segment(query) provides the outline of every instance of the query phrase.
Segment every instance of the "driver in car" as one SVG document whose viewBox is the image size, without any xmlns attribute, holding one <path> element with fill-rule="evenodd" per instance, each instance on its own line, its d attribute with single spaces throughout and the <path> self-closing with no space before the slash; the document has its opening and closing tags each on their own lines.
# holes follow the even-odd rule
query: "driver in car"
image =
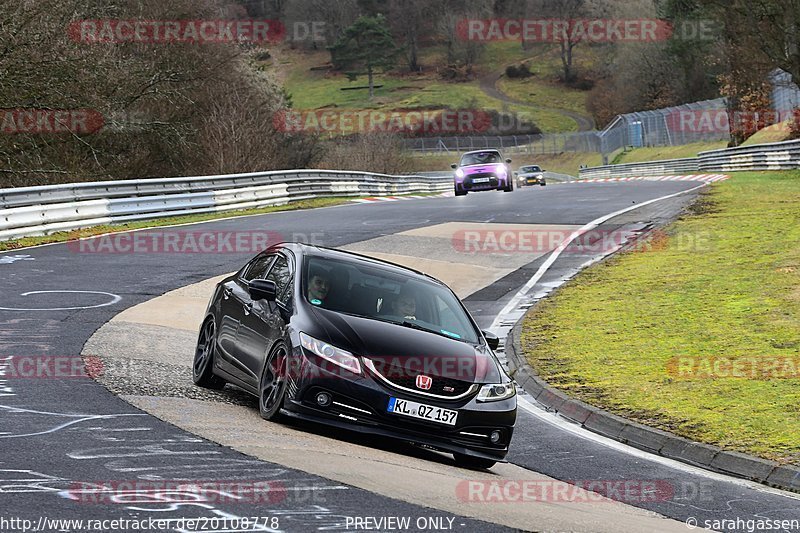
<svg viewBox="0 0 800 533">
<path fill-rule="evenodd" d="M 413 293 L 407 289 L 403 289 L 395 300 L 391 303 L 391 307 L 393 314 L 408 319 L 416 320 L 415 311 L 416 313 L 416 299 Z"/>
<path fill-rule="evenodd" d="M 308 299 L 311 304 L 320 305 L 325 301 L 330 289 L 330 281 L 328 275 L 325 271 L 318 269 L 319 270 L 314 270 L 309 273 L 308 290 Z"/>
</svg>

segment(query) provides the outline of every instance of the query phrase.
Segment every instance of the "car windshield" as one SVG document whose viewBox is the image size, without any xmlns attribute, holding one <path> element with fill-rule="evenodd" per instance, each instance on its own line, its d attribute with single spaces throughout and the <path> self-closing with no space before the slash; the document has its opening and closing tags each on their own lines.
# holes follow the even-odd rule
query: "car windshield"
<svg viewBox="0 0 800 533">
<path fill-rule="evenodd" d="M 492 151 L 482 152 L 468 153 L 463 155 L 459 166 L 464 166 L 482 164 L 493 164 L 502 162 L 501 157 L 498 152 Z"/>
<path fill-rule="evenodd" d="M 479 343 L 479 335 L 473 323 L 454 294 L 446 287 L 437 283 L 406 275 L 393 269 L 357 262 L 311 256 L 305 262 L 302 278 L 302 290 L 306 299 L 311 305 L 361 317 L 400 324 L 410 328 L 424 330 L 442 336 L 473 344 Z"/>
<path fill-rule="evenodd" d="M 538 166 L 534 165 L 530 166 L 525 166 L 521 168 L 521 171 L 526 173 L 533 172 L 540 172 L 541 170 L 542 169 Z"/>
</svg>

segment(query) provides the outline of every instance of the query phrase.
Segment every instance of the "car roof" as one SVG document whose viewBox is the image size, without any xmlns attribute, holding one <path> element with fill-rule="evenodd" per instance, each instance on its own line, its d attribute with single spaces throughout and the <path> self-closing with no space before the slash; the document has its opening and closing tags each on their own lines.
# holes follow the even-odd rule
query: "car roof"
<svg viewBox="0 0 800 533">
<path fill-rule="evenodd" d="M 263 253 L 275 251 L 276 249 L 285 248 L 291 250 L 304 256 L 316 256 L 320 257 L 374 265 L 384 267 L 420 280 L 432 281 L 439 284 L 444 285 L 443 282 L 423 272 L 395 263 L 378 259 L 358 253 L 337 249 L 297 242 L 283 242 L 272 245 Z"/>
</svg>

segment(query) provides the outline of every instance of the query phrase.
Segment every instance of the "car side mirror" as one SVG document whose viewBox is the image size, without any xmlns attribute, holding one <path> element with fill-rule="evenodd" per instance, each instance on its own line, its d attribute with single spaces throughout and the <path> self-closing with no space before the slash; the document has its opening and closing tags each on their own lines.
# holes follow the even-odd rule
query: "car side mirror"
<svg viewBox="0 0 800 533">
<path fill-rule="evenodd" d="M 510 159 L 506 159 L 506 163 L 508 163 L 508 164 L 512 163 L 512 160 L 509 158 Z"/>
<path fill-rule="evenodd" d="M 277 296 L 277 288 L 274 281 L 268 280 L 256 279 L 249 282 L 248 291 L 252 300 L 256 301 L 260 300 L 275 301 Z"/>
<path fill-rule="evenodd" d="M 514 171 L 513 174 L 516 178 L 519 174 L 517 171 Z"/>
<path fill-rule="evenodd" d="M 451 164 L 451 168 L 453 169 L 457 169 L 458 165 L 456 164 Z"/>
<path fill-rule="evenodd" d="M 482 331 L 485 338 L 490 349 L 495 350 L 499 347 L 500 340 L 495 334 L 489 331 Z"/>
</svg>

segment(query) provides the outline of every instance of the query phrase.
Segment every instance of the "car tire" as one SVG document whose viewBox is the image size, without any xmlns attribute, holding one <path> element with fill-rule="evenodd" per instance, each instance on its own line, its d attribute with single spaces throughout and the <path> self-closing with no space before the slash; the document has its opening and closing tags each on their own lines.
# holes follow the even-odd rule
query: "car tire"
<svg viewBox="0 0 800 533">
<path fill-rule="evenodd" d="M 459 453 L 453 453 L 457 466 L 469 469 L 488 469 L 494 466 L 497 461 L 488 459 L 481 458 Z"/>
<path fill-rule="evenodd" d="M 455 196 L 463 196 L 467 195 L 467 191 L 460 191 L 457 189 L 455 189 L 454 192 L 455 192 Z"/>
<path fill-rule="evenodd" d="M 215 390 L 219 390 L 225 387 L 225 380 L 214 374 L 213 370 L 216 354 L 216 331 L 214 318 L 210 318 L 205 321 L 199 333 L 193 364 L 193 382 L 197 385 L 204 388 Z"/>
<path fill-rule="evenodd" d="M 541 182 L 540 185 L 542 186 L 546 186 L 546 182 Z"/>
<path fill-rule="evenodd" d="M 288 353 L 284 345 L 281 344 L 274 348 L 266 360 L 259 383 L 259 412 L 261 417 L 266 420 L 275 420 L 279 418 L 281 409 L 283 405 L 287 386 L 287 371 Z"/>
</svg>

